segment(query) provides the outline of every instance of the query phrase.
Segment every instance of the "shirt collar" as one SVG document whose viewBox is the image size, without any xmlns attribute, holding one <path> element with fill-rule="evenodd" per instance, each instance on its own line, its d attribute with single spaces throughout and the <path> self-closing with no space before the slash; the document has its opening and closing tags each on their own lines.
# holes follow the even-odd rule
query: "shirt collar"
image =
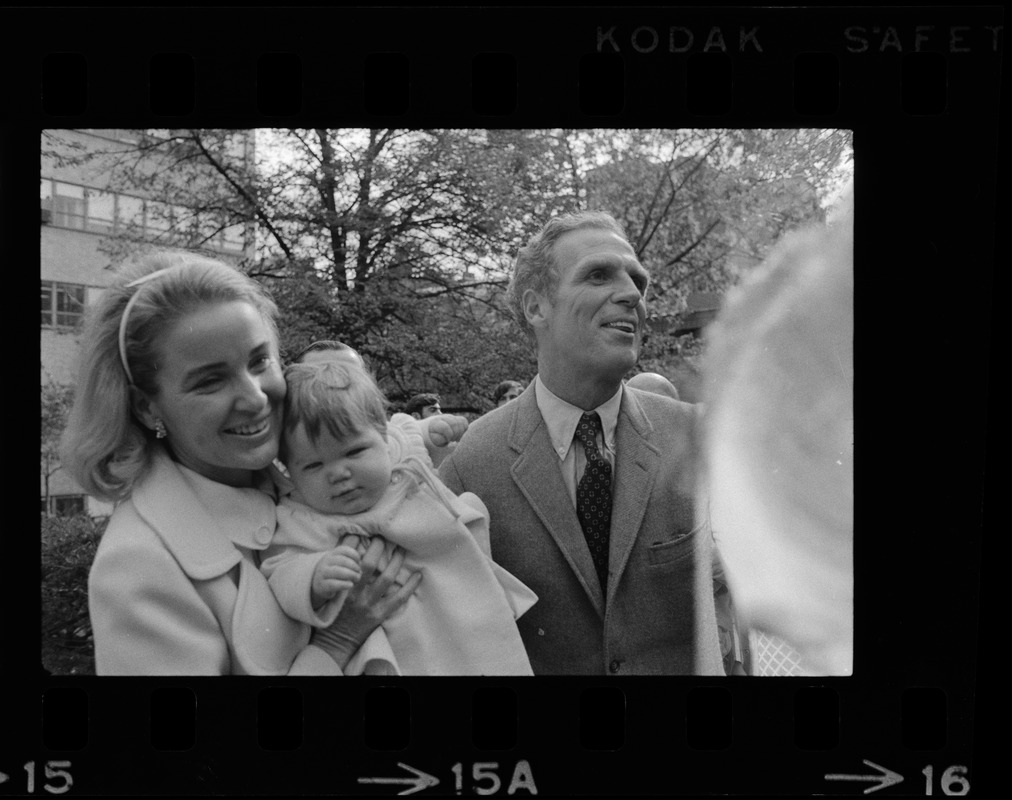
<svg viewBox="0 0 1012 800">
<path fill-rule="evenodd" d="M 538 375 L 535 379 L 535 395 L 539 410 L 546 423 L 553 449 L 561 460 L 565 458 L 572 444 L 576 428 L 585 410 L 566 402 L 550 391 Z M 595 409 L 601 419 L 605 449 L 614 453 L 614 442 L 618 416 L 621 405 L 623 387 L 621 384 L 615 394 L 604 403 Z"/>
</svg>

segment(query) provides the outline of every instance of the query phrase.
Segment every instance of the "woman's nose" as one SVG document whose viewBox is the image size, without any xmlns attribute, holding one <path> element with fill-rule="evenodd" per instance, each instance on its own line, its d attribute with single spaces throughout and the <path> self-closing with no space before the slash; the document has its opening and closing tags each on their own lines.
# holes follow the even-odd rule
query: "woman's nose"
<svg viewBox="0 0 1012 800">
<path fill-rule="evenodd" d="M 251 375 L 247 375 L 240 381 L 239 392 L 237 401 L 241 408 L 256 411 L 261 410 L 268 402 L 268 397 L 263 387 L 259 376 Z"/>
</svg>

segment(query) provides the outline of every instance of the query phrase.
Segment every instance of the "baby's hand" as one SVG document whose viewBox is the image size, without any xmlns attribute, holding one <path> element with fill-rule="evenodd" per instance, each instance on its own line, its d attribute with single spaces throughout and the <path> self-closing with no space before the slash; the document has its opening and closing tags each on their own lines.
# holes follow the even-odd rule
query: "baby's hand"
<svg viewBox="0 0 1012 800">
<path fill-rule="evenodd" d="M 465 417 L 451 414 L 441 414 L 427 419 L 428 438 L 435 447 L 445 447 L 452 442 L 459 441 L 468 427 L 468 421 Z"/>
<path fill-rule="evenodd" d="M 350 590 L 361 577 L 361 556 L 356 548 L 348 544 L 342 544 L 328 552 L 318 561 L 313 573 L 311 592 L 311 598 L 314 609 L 341 592 Z"/>
</svg>

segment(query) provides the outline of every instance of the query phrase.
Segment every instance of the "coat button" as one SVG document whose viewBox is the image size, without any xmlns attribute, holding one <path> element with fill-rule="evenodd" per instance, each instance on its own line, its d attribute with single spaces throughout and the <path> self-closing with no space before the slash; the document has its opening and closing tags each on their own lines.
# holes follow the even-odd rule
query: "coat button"
<svg viewBox="0 0 1012 800">
<path fill-rule="evenodd" d="M 609 673 L 615 674 L 619 672 L 621 662 L 619 659 L 615 659 L 610 662 L 609 667 Z"/>
<path fill-rule="evenodd" d="M 273 536 L 273 530 L 267 526 L 261 526 L 254 534 L 254 539 L 256 543 L 266 547 L 269 544 Z"/>
</svg>

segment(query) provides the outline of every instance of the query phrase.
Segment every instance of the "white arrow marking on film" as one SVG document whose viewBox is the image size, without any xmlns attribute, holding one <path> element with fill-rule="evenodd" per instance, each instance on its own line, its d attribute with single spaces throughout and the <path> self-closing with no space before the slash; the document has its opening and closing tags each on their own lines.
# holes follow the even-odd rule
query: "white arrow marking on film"
<svg viewBox="0 0 1012 800">
<path fill-rule="evenodd" d="M 416 777 L 406 778 L 358 778 L 358 783 L 393 784 L 413 784 L 413 786 L 398 793 L 400 795 L 405 795 L 414 793 L 439 784 L 439 779 L 422 771 L 416 769 L 404 763 L 398 762 L 397 766 L 414 773 Z"/>
<path fill-rule="evenodd" d="M 855 775 L 829 774 L 825 775 L 825 780 L 838 780 L 867 781 L 876 782 L 880 785 L 870 787 L 864 790 L 863 794 L 868 794 L 874 791 L 893 785 L 897 784 L 903 781 L 903 776 L 893 771 L 883 767 L 869 760 L 864 759 L 863 763 L 878 770 L 881 774 L 877 775 Z"/>
</svg>

